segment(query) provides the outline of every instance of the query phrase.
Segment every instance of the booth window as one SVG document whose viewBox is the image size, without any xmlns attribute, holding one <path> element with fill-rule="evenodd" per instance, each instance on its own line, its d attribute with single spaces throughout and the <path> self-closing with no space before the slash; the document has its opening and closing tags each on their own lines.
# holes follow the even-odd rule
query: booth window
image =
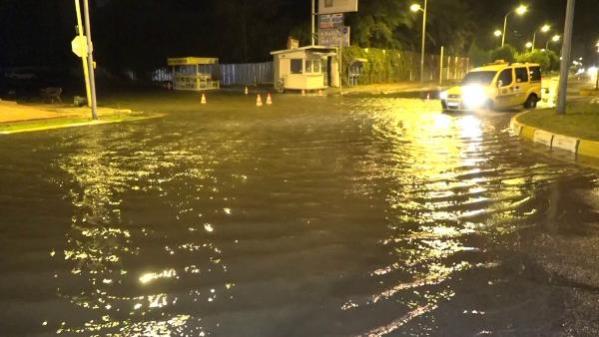
<svg viewBox="0 0 599 337">
<path fill-rule="evenodd" d="M 306 63 L 306 72 L 309 73 L 321 73 L 321 60 L 307 60 Z"/>
<path fill-rule="evenodd" d="M 294 74 L 302 74 L 303 72 L 303 60 L 301 59 L 291 59 L 291 73 Z"/>
</svg>

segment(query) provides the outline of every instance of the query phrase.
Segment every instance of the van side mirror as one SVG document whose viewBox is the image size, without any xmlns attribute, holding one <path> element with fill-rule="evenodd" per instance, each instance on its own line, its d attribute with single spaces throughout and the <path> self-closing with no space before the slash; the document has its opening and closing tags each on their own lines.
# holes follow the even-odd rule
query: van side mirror
<svg viewBox="0 0 599 337">
<path fill-rule="evenodd" d="M 499 88 L 503 86 L 503 81 L 501 80 L 500 79 L 497 83 L 497 87 Z"/>
</svg>

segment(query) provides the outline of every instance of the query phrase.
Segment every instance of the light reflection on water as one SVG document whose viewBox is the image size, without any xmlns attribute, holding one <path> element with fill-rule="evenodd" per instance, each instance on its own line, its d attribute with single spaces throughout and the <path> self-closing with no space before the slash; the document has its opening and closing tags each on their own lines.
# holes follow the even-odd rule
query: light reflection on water
<svg viewBox="0 0 599 337">
<path fill-rule="evenodd" d="M 61 334 L 109 336 L 336 336 L 444 336 L 440 324 L 447 316 L 463 318 L 463 333 L 481 333 L 481 322 L 469 326 L 462 313 L 486 313 L 483 301 L 474 309 L 464 287 L 492 294 L 497 272 L 506 263 L 495 249 L 519 231 L 535 224 L 540 190 L 560 176 L 578 174 L 577 169 L 528 158 L 520 145 L 503 131 L 509 116 L 446 115 L 435 112 L 427 102 L 398 99 L 327 101 L 310 112 L 293 102 L 270 113 L 249 117 L 246 112 L 222 116 L 173 116 L 160 123 L 153 121 L 121 126 L 110 132 L 82 132 L 60 144 L 62 153 L 53 165 L 65 175 L 58 184 L 74 208 L 64 250 L 53 255 L 54 260 L 64 259 L 68 269 L 58 269 L 58 296 L 72 305 L 73 315 L 46 324 Z"/>
</svg>

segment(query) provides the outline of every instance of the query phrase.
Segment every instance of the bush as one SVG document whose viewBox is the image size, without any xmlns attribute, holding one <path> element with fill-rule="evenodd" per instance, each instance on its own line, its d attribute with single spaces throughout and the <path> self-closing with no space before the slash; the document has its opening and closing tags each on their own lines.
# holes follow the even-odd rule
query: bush
<svg viewBox="0 0 599 337">
<path fill-rule="evenodd" d="M 349 68 L 349 63 L 356 58 L 362 58 L 367 60 L 364 66 L 360 80 L 360 84 L 382 83 L 395 82 L 405 80 L 409 80 L 411 76 L 416 76 L 411 73 L 419 63 L 419 55 L 414 53 L 406 52 L 402 52 L 398 50 L 386 50 L 374 48 L 363 49 L 356 46 L 353 46 L 343 49 L 343 72 L 347 76 Z M 344 76 L 344 81 L 346 81 L 346 76 Z"/>
<path fill-rule="evenodd" d="M 549 55 L 550 52 L 539 50 L 535 50 L 530 52 L 521 54 L 517 56 L 517 61 L 524 63 L 536 63 L 540 65 L 542 70 L 547 71 L 552 71 L 552 61 Z"/>
<path fill-rule="evenodd" d="M 494 61 L 503 60 L 507 62 L 512 63 L 516 61 L 516 58 L 517 52 L 515 48 L 511 46 L 506 44 L 505 46 L 497 48 L 491 51 L 490 54 L 491 61 Z"/>
</svg>

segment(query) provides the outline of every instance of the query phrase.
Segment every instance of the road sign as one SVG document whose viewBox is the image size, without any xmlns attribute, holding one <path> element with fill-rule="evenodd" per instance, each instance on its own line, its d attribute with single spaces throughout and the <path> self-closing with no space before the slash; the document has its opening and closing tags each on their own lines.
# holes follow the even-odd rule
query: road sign
<svg viewBox="0 0 599 337">
<path fill-rule="evenodd" d="M 320 0 L 319 3 L 319 15 L 326 14 L 331 14 L 351 12 L 358 12 L 358 0 Z"/>
<path fill-rule="evenodd" d="M 78 56 L 78 57 L 83 58 L 87 57 L 88 53 L 88 49 L 87 40 L 86 36 L 77 36 L 72 40 L 71 44 L 73 53 Z"/>
<path fill-rule="evenodd" d="M 347 47 L 351 45 L 350 44 L 351 28 L 346 26 L 340 29 L 322 29 L 318 31 L 319 37 L 318 44 L 322 46 L 333 47 L 338 47 L 342 44 L 343 47 Z"/>
<path fill-rule="evenodd" d="M 323 15 L 319 15 L 319 29 L 338 29 L 343 27 L 344 25 L 344 14 L 327 14 Z"/>
</svg>

